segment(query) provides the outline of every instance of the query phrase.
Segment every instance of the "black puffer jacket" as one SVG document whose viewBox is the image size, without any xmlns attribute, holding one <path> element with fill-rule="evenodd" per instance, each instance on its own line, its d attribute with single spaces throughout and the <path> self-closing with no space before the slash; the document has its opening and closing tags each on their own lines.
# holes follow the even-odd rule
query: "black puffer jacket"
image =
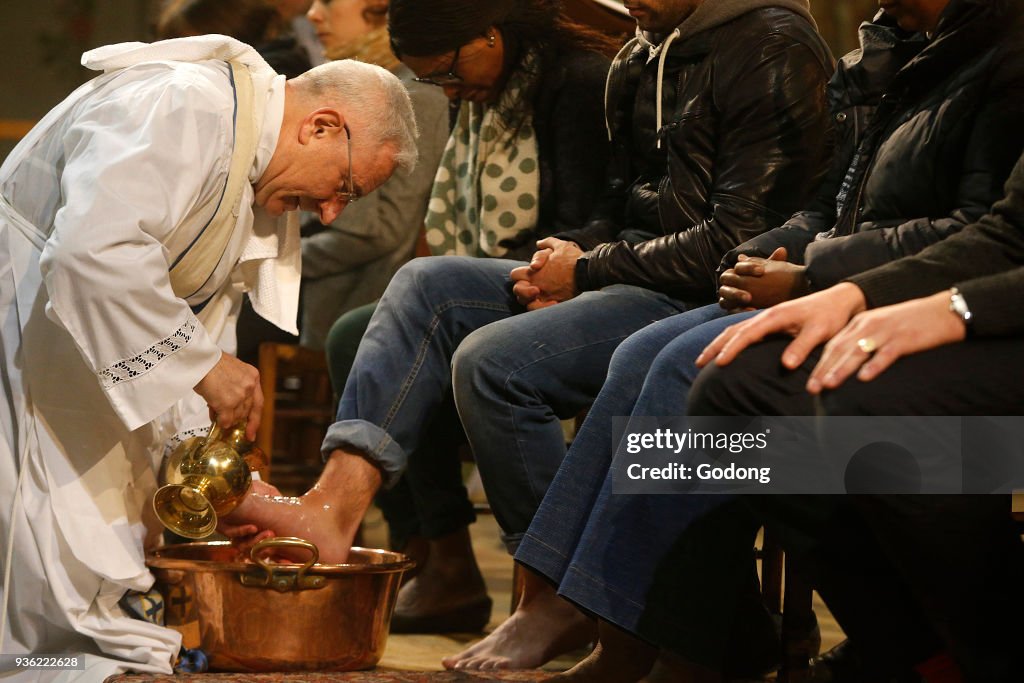
<svg viewBox="0 0 1024 683">
<path fill-rule="evenodd" d="M 726 256 L 721 267 L 731 267 L 740 253 L 767 256 L 778 246 L 786 246 L 791 262 L 805 264 L 807 278 L 814 289 L 826 288 L 854 274 L 916 252 L 951 235 L 982 216 L 1002 194 L 1002 186 L 1024 146 L 1024 37 L 1021 2 L 1008 0 L 952 0 L 929 42 L 923 35 L 902 34 L 884 14 L 860 28 L 862 48 L 843 58 L 830 86 L 831 103 L 844 148 L 811 209 L 793 216 L 785 225 L 748 242 Z"/>
<path fill-rule="evenodd" d="M 738 244 L 777 225 L 809 200 L 829 161 L 828 118 L 825 85 L 832 71 L 832 56 L 808 20 L 787 9 L 769 7 L 751 11 L 727 23 L 671 44 L 665 61 L 662 92 L 663 121 L 657 121 L 656 107 L 658 58 L 647 63 L 647 49 L 638 43 L 613 63 L 607 106 L 613 137 L 613 165 L 608 195 L 592 221 L 584 229 L 558 234 L 588 251 L 576 266 L 576 285 L 581 291 L 623 282 L 662 291 L 687 301 L 711 301 L 717 289 L 715 271 L 723 255 Z"/>
</svg>

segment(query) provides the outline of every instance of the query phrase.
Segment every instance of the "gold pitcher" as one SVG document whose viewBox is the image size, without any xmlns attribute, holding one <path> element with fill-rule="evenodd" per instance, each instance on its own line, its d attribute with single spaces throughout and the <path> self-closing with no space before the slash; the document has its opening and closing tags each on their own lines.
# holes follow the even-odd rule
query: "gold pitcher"
<svg viewBox="0 0 1024 683">
<path fill-rule="evenodd" d="M 153 496 L 153 507 L 163 525 L 178 535 L 192 539 L 206 538 L 215 530 L 219 517 L 227 514 L 234 510 L 251 489 L 252 475 L 250 470 L 259 471 L 266 463 L 266 458 L 245 435 L 245 425 L 244 421 L 225 432 L 214 422 L 206 438 L 194 437 L 183 442 L 165 459 L 161 469 L 160 487 Z"/>
</svg>

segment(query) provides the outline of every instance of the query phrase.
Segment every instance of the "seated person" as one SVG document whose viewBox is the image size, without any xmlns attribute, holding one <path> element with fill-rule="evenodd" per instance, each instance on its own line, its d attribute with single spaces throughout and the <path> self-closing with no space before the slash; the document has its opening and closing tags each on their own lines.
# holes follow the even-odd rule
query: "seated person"
<svg viewBox="0 0 1024 683">
<path fill-rule="evenodd" d="M 702 372 L 691 393 L 689 410 L 696 415 L 1019 415 L 1024 402 L 1020 349 L 1024 326 L 1018 307 L 1006 306 L 1005 295 L 1024 286 L 1024 156 L 1006 184 L 1006 197 L 976 224 L 918 254 L 853 276 L 827 290 L 780 305 L 729 329 L 711 343 L 701 357 Z M 918 662 L 900 661 L 907 631 L 893 626 L 884 586 L 865 586 L 858 567 L 878 556 L 891 565 L 891 581 L 911 600 L 937 646 L 949 653 L 966 680 L 1009 681 L 1020 677 L 1019 645 L 1024 629 L 1005 617 L 1024 607 L 1020 578 L 1024 565 L 1019 533 L 1011 522 L 1008 495 L 919 496 L 860 496 L 841 500 L 862 523 L 877 548 L 874 554 L 843 555 L 843 566 L 822 566 L 827 589 L 818 591 L 867 660 L 915 666 Z M 795 525 L 826 547 L 837 503 L 829 497 L 766 496 L 756 502 L 772 523 Z M 1008 456 L 997 451 L 964 449 L 964 457 L 990 460 Z"/>
<path fill-rule="evenodd" d="M 999 196 L 996 190 L 1024 145 L 1024 134 L 1012 121 L 1020 117 L 1024 100 L 1024 66 L 1020 61 L 1021 10 L 992 8 L 979 13 L 974 5 L 953 0 L 909 13 L 894 5 L 891 10 L 904 28 L 921 28 L 934 37 L 926 44 L 921 35 L 904 37 L 914 49 L 909 55 L 885 16 L 863 28 L 864 48 L 843 59 L 830 90 L 839 106 L 867 106 L 912 82 L 917 98 L 878 110 L 857 155 L 876 159 L 860 181 L 864 187 L 854 206 L 834 202 L 843 178 L 858 176 L 851 139 L 821 194 L 833 202 L 831 212 L 822 200 L 817 211 L 798 214 L 785 226 L 752 241 L 757 245 L 784 236 L 827 231 L 825 220 L 842 221 L 861 214 L 866 219 L 855 234 L 814 241 L 807 250 L 807 272 L 826 282 L 873 261 L 908 254 L 957 230 Z M 706 623 L 703 634 L 720 645 L 718 651 L 700 639 L 680 647 L 676 635 L 689 617 L 686 605 L 661 598 L 653 604 L 647 600 L 660 565 L 685 530 L 725 497 L 611 496 L 609 469 L 614 455 L 612 417 L 680 415 L 696 372 L 694 360 L 710 340 L 744 314 L 723 318 L 724 311 L 705 307 L 651 325 L 627 339 L 614 354 L 605 383 L 517 553 L 517 559 L 559 585 L 559 592 L 573 603 L 653 643 L 686 650 L 679 652 L 709 667 L 723 667 L 722 637 L 715 637 Z M 771 279 L 773 261 L 752 258 L 736 266 L 746 280 L 758 280 L 754 266 Z M 870 96 L 842 85 L 874 83 Z M 854 113 L 842 107 L 836 112 L 850 121 Z M 954 188 L 943 195 L 922 188 Z M 868 99 L 850 99 L 856 92 Z"/>
<path fill-rule="evenodd" d="M 566 451 L 558 416 L 572 416 L 596 397 L 613 350 L 624 337 L 655 320 L 673 315 L 714 297 L 714 269 L 726 251 L 775 225 L 805 203 L 828 165 L 828 121 L 823 88 L 833 64 L 804 3 L 764 1 L 720 10 L 716 2 L 681 8 L 674 2 L 653 2 L 636 16 L 642 29 L 609 72 L 608 116 L 616 157 L 606 205 L 586 227 L 543 241 L 532 263 L 458 257 L 414 259 L 393 278 L 365 335 L 324 448 L 328 461 L 319 484 L 294 505 L 255 496 L 245 499 L 235 518 L 267 530 L 315 537 L 326 559 L 344 557 L 365 505 L 382 480 L 392 483 L 420 444 L 450 392 L 471 384 L 489 395 L 477 409 L 460 400 L 459 409 L 479 463 L 503 463 L 514 471 L 491 470 L 488 498 L 513 549 Z M 524 620 L 522 608 L 487 641 L 445 663 L 451 667 L 538 666 L 561 649 L 593 637 L 586 618 Z M 502 31 L 489 29 L 513 3 L 496 2 L 462 7 L 460 11 L 483 13 L 484 35 L 469 33 L 460 49 L 407 63 L 418 73 L 484 99 L 475 82 L 498 66 L 489 57 L 505 47 Z M 520 304 L 508 286 L 512 268 L 526 269 L 545 279 L 585 278 L 559 304 L 546 296 Z M 513 404 L 499 400 L 509 368 L 525 370 L 508 385 L 518 393 Z M 593 124 L 582 114 L 561 123 L 574 128 Z M 439 4 L 437 18 L 455 20 L 449 3 Z M 393 1 L 391 18 L 393 39 L 400 15 Z M 305 511 L 331 505 L 330 516 Z M 576 158 L 587 158 L 589 150 L 578 148 Z M 559 603 L 552 590 L 543 600 Z"/>
<path fill-rule="evenodd" d="M 454 117 L 452 132 L 441 144 L 445 155 L 434 184 L 425 230 L 433 253 L 528 259 L 537 240 L 555 230 L 581 227 L 601 196 L 608 144 L 601 118 L 601 95 L 610 55 L 619 47 L 608 38 L 566 20 L 548 2 L 528 2 L 498 17 L 474 2 L 392 2 L 390 37 L 399 56 L 426 77 L 415 83 L 451 100 Z M 392 546 L 414 556 L 422 574 L 402 587 L 391 626 L 397 632 L 480 631 L 490 619 L 491 603 L 469 542 L 468 526 L 476 517 L 463 484 L 459 450 L 466 442 L 450 399 L 432 422 L 435 426 L 398 485 L 376 497 L 389 525 Z M 360 341 L 377 305 L 371 303 L 340 316 L 331 329 L 326 347 L 332 382 L 341 395 Z M 440 60 L 457 74 L 430 75 L 421 63 Z M 323 304 L 305 315 L 326 323 L 338 309 Z M 467 49 L 466 67 L 449 63 Z M 489 68 L 480 70 L 478 59 L 488 57 Z M 315 4 L 309 15 L 315 19 L 320 12 Z M 307 241 L 306 253 L 316 246 Z"/>
</svg>

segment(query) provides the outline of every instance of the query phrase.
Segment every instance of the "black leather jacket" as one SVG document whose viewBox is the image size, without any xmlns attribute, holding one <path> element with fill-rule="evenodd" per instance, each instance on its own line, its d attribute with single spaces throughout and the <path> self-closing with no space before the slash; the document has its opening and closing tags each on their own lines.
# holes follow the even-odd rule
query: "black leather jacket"
<svg viewBox="0 0 1024 683">
<path fill-rule="evenodd" d="M 1019 3 L 1002 0 L 953 0 L 947 7 L 930 42 L 923 35 L 902 33 L 883 13 L 861 28 L 861 49 L 843 57 L 828 90 L 842 149 L 816 200 L 781 227 L 751 240 L 726 256 L 721 268 L 731 267 L 739 253 L 766 256 L 780 246 L 786 247 L 789 261 L 805 265 L 807 278 L 813 289 L 823 289 L 857 273 L 920 251 L 979 219 L 1003 193 L 1002 186 L 1024 146 L 1024 11 Z"/>
<path fill-rule="evenodd" d="M 576 242 L 587 251 L 576 266 L 576 285 L 580 291 L 622 282 L 662 291 L 688 302 L 713 301 L 717 287 L 715 271 L 725 252 L 780 223 L 809 200 L 829 160 L 829 124 L 825 86 L 834 66 L 827 48 L 808 20 L 786 9 L 772 7 L 753 10 L 728 23 L 671 44 L 665 60 L 662 85 L 663 121 L 656 121 L 657 59 L 647 62 L 647 49 L 637 43 L 612 64 L 606 106 L 614 145 L 608 193 L 589 225 L 556 236 Z"/>
</svg>

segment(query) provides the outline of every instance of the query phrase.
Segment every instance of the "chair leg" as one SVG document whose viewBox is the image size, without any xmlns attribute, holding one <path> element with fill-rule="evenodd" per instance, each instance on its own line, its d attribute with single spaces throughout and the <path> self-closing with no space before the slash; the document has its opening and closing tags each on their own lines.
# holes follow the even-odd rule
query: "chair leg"
<svg viewBox="0 0 1024 683">
<path fill-rule="evenodd" d="M 766 607 L 772 615 L 777 615 L 782 613 L 783 564 L 784 558 L 782 548 L 766 528 L 763 532 L 763 539 L 759 555 L 761 560 L 761 575 L 762 597 Z"/>
<path fill-rule="evenodd" d="M 781 683 L 797 683 L 808 679 L 810 672 L 810 659 L 819 653 L 821 641 L 813 606 L 813 588 L 797 562 L 787 557 L 785 572 L 785 584 L 784 605 L 782 615 L 782 663 L 777 680 Z"/>
<path fill-rule="evenodd" d="M 261 413 L 261 422 L 256 439 L 256 444 L 263 452 L 267 462 L 267 475 L 269 480 L 273 459 L 274 433 L 278 357 L 277 344 L 266 342 L 260 345 L 258 358 L 261 389 L 264 401 Z"/>
</svg>

